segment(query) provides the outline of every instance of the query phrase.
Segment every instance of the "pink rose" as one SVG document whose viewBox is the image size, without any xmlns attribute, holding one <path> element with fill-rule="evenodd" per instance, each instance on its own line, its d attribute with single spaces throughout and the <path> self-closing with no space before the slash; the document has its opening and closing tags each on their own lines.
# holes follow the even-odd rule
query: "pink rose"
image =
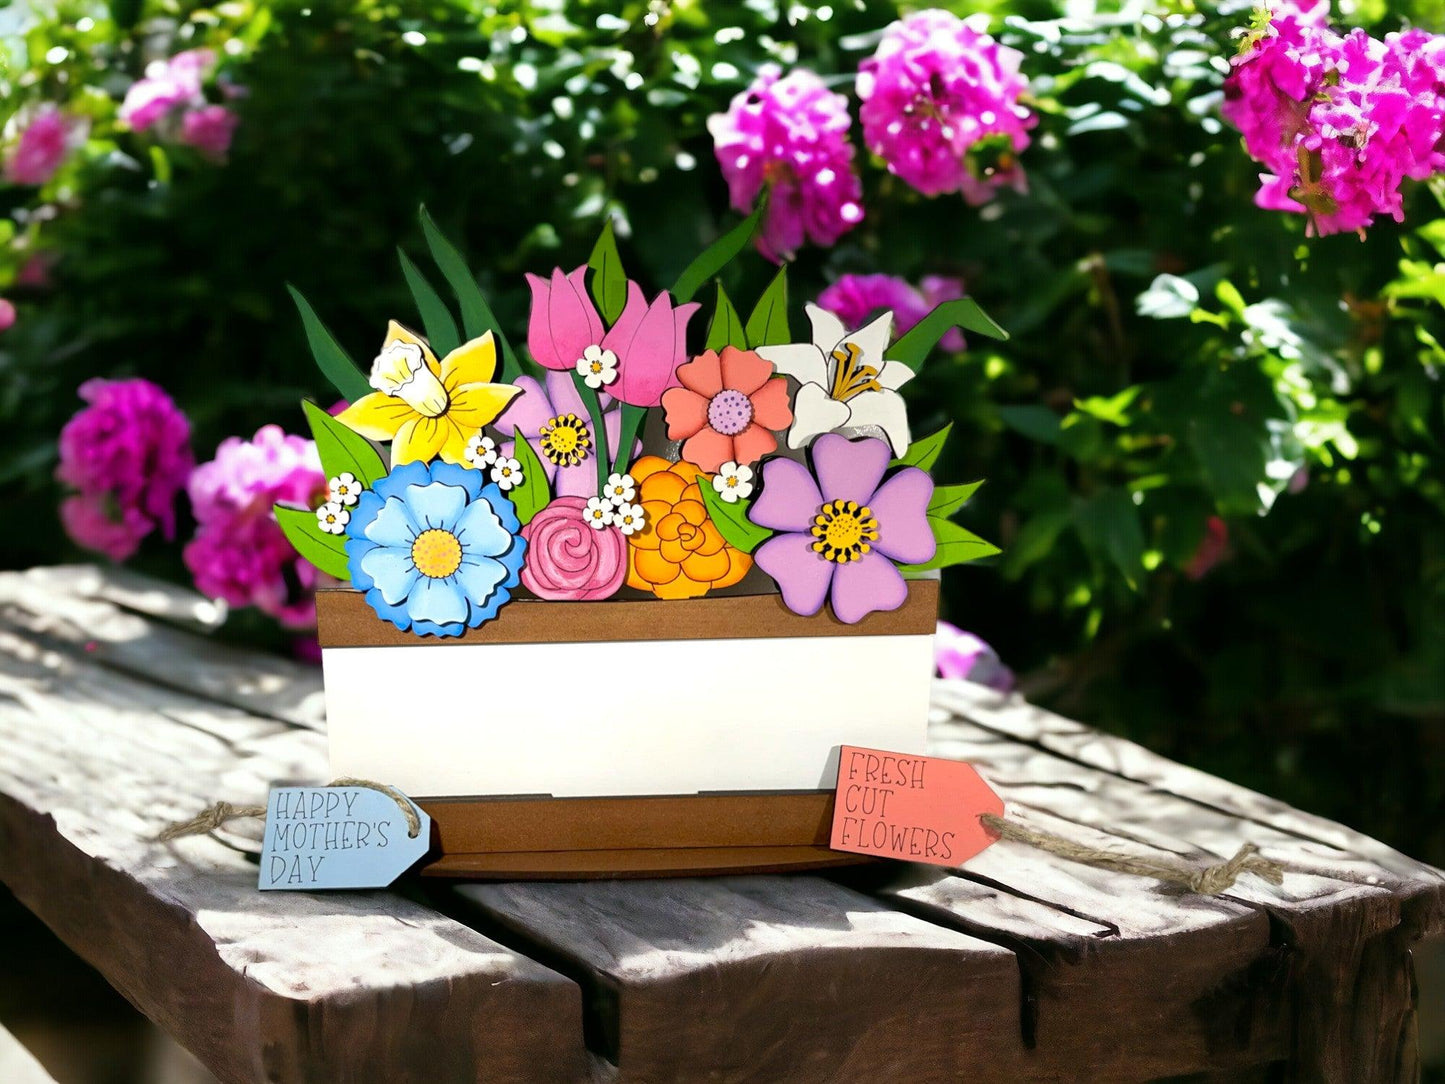
<svg viewBox="0 0 1445 1084">
<path fill-rule="evenodd" d="M 627 571 L 627 543 L 620 531 L 614 527 L 592 528 L 584 519 L 586 499 L 576 496 L 564 496 L 555 499 L 522 528 L 521 534 L 528 544 L 521 580 L 523 585 L 538 597 L 549 600 L 598 600 L 608 598 L 620 588 Z"/>
</svg>

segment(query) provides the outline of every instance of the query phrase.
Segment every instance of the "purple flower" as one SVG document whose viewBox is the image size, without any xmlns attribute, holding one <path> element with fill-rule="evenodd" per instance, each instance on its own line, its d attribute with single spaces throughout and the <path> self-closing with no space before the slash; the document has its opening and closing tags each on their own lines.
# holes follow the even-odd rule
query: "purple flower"
<svg viewBox="0 0 1445 1084">
<path fill-rule="evenodd" d="M 292 628 L 314 625 L 315 568 L 297 555 L 275 520 L 271 506 L 277 502 L 312 508 L 327 490 L 314 442 L 285 432 L 275 425 L 261 428 L 250 442 L 234 436 L 221 442 L 214 459 L 194 469 L 188 489 L 199 530 L 185 548 L 184 559 L 200 591 L 236 606 L 253 605 Z"/>
<path fill-rule="evenodd" d="M 1223 115 L 1241 131 L 1247 152 L 1266 168 L 1255 201 L 1260 207 L 1309 214 L 1311 231 L 1320 235 L 1364 230 L 1380 214 L 1403 219 L 1401 185 L 1406 178 L 1425 179 L 1445 168 L 1445 38 L 1414 29 L 1378 40 L 1357 29 L 1342 37 L 1327 29 L 1317 7 L 1304 12 L 1285 4 L 1277 8 L 1266 30 L 1245 46 L 1225 84 Z"/>
<path fill-rule="evenodd" d="M 796 461 L 774 457 L 762 465 L 762 490 L 747 513 L 754 523 L 778 532 L 754 553 L 755 563 L 777 582 L 785 605 L 793 612 L 810 617 L 828 600 L 837 619 L 852 625 L 871 612 L 897 609 L 907 598 L 907 584 L 896 566 L 926 562 L 935 555 L 936 542 L 925 512 L 934 487 L 927 473 L 915 467 L 902 467 L 883 479 L 893 455 L 887 442 L 870 438 L 851 440 L 837 434 L 824 434 L 811 445 L 811 469 Z"/>
<path fill-rule="evenodd" d="M 864 217 L 860 182 L 853 163 L 854 149 L 849 139 L 851 121 L 846 97 L 829 90 L 814 72 L 796 68 L 784 77 L 776 64 L 763 65 L 751 86 L 733 99 L 726 113 L 710 116 L 708 123 L 718 161 L 729 188 L 732 207 L 746 212 L 764 188 L 769 190 L 769 202 L 757 247 L 775 262 L 795 252 L 807 238 L 820 246 L 831 246 L 844 233 L 858 225 Z"/>
<path fill-rule="evenodd" d="M 984 685 L 1002 692 L 1010 691 L 1014 687 L 1015 678 L 1013 672 L 1002 663 L 994 649 L 979 637 L 940 620 L 936 628 L 934 647 L 936 673 L 946 679 L 961 679 Z"/>
<path fill-rule="evenodd" d="M 212 104 L 190 110 L 183 116 L 180 137 L 182 143 L 196 148 L 212 159 L 223 159 L 228 151 L 239 118 L 225 106 Z"/>
<path fill-rule="evenodd" d="M 134 553 L 142 540 L 153 528 L 151 521 L 135 507 L 121 507 L 105 494 L 77 494 L 66 498 L 60 504 L 60 518 L 67 535 L 83 548 L 102 553 L 115 562 L 124 561 Z"/>
<path fill-rule="evenodd" d="M 971 205 L 985 203 L 1001 185 L 1024 191 L 1025 177 L 1016 157 L 1030 144 L 1026 133 L 1038 120 L 1018 102 L 1028 83 L 1020 73 L 1022 54 L 969 27 L 961 18 L 942 10 L 924 10 L 888 26 L 874 55 L 860 64 L 856 85 L 866 146 L 888 163 L 888 169 L 927 196 L 960 191 Z"/>
<path fill-rule="evenodd" d="M 77 491 L 86 501 L 71 504 L 62 516 L 76 543 L 114 555 L 125 548 L 117 539 L 134 539 L 123 556 L 128 556 L 143 536 L 159 526 L 166 539 L 175 535 L 174 497 L 186 483 L 194 465 L 188 420 L 167 394 L 156 385 L 143 379 L 115 380 L 92 379 L 79 387 L 78 395 L 89 404 L 69 420 L 60 433 L 57 479 Z M 102 530 L 99 519 L 103 514 L 115 529 L 109 535 Z M 103 545 L 90 545 L 103 534 L 108 541 Z"/>
<path fill-rule="evenodd" d="M 216 63 L 215 53 L 208 49 L 195 49 L 182 52 L 166 60 L 155 61 L 147 66 L 145 76 L 130 86 L 119 110 L 119 117 L 136 132 L 143 132 L 168 119 L 178 109 L 189 106 L 203 107 L 202 85 Z"/>
<path fill-rule="evenodd" d="M 13 185 L 40 186 L 48 182 L 77 143 L 84 140 L 87 126 L 84 121 L 68 117 L 54 104 L 45 104 L 34 116 L 22 131 L 18 140 L 6 158 L 3 177 Z"/>
<path fill-rule="evenodd" d="M 530 376 L 519 377 L 514 384 L 523 390 L 494 424 L 502 437 L 511 437 L 516 428 L 536 452 L 556 496 L 598 496 L 597 445 L 591 422 L 571 375 L 553 370 L 546 375 L 545 388 Z M 607 434 L 609 456 L 615 458 L 621 423 L 620 406 L 603 392 L 599 396 Z M 498 446 L 501 457 L 512 458 L 515 454 L 515 439 L 506 439 Z"/>
<path fill-rule="evenodd" d="M 898 277 L 879 273 L 864 275 L 845 274 L 819 294 L 816 304 L 836 315 L 849 327 L 861 327 L 882 309 L 894 312 L 894 333 L 900 335 L 911 329 L 940 303 L 965 296 L 962 280 L 940 276 L 926 276 L 917 288 Z M 946 333 L 941 342 L 944 349 L 960 352 L 967 346 L 962 335 L 956 328 Z"/>
</svg>

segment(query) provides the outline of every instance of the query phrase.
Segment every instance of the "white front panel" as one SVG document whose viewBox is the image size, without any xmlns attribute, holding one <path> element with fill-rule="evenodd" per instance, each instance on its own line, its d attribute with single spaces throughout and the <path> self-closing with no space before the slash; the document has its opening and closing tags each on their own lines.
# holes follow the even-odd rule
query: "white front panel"
<svg viewBox="0 0 1445 1084">
<path fill-rule="evenodd" d="M 832 788 L 836 773 L 836 746 L 846 744 L 924 753 L 932 662 L 931 635 L 675 641 L 327 648 L 323 653 L 332 773 L 391 783 L 412 796 L 689 794 L 704 791 Z"/>
</svg>

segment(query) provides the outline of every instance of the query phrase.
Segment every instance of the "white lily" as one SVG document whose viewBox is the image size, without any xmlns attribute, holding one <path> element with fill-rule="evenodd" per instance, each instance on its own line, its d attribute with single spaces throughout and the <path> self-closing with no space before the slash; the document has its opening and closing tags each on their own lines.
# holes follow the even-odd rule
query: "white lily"
<svg viewBox="0 0 1445 1084">
<path fill-rule="evenodd" d="M 805 306 L 812 330 L 812 342 L 759 347 L 755 353 L 775 365 L 778 372 L 794 377 L 801 385 L 793 404 L 794 422 L 788 433 L 788 446 L 795 449 L 807 447 L 817 436 L 829 432 L 882 431 L 897 457 L 904 455 L 911 441 L 905 405 L 897 389 L 914 376 L 913 370 L 900 362 L 884 360 L 883 354 L 891 342 L 894 315 L 887 311 L 865 326 L 851 333 L 835 315 L 811 303 Z"/>
</svg>

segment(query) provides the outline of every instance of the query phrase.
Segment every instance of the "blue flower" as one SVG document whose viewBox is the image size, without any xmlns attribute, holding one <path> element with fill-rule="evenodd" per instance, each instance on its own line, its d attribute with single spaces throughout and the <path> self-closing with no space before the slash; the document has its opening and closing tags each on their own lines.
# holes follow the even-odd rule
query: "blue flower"
<svg viewBox="0 0 1445 1084">
<path fill-rule="evenodd" d="M 346 549 L 351 580 L 379 616 L 394 623 L 398 629 L 440 636 L 457 636 L 495 617 L 519 582 L 526 546 L 513 503 L 493 484 L 484 484 L 482 472 L 439 461 L 405 463 L 361 495 L 347 527 Z"/>
</svg>

